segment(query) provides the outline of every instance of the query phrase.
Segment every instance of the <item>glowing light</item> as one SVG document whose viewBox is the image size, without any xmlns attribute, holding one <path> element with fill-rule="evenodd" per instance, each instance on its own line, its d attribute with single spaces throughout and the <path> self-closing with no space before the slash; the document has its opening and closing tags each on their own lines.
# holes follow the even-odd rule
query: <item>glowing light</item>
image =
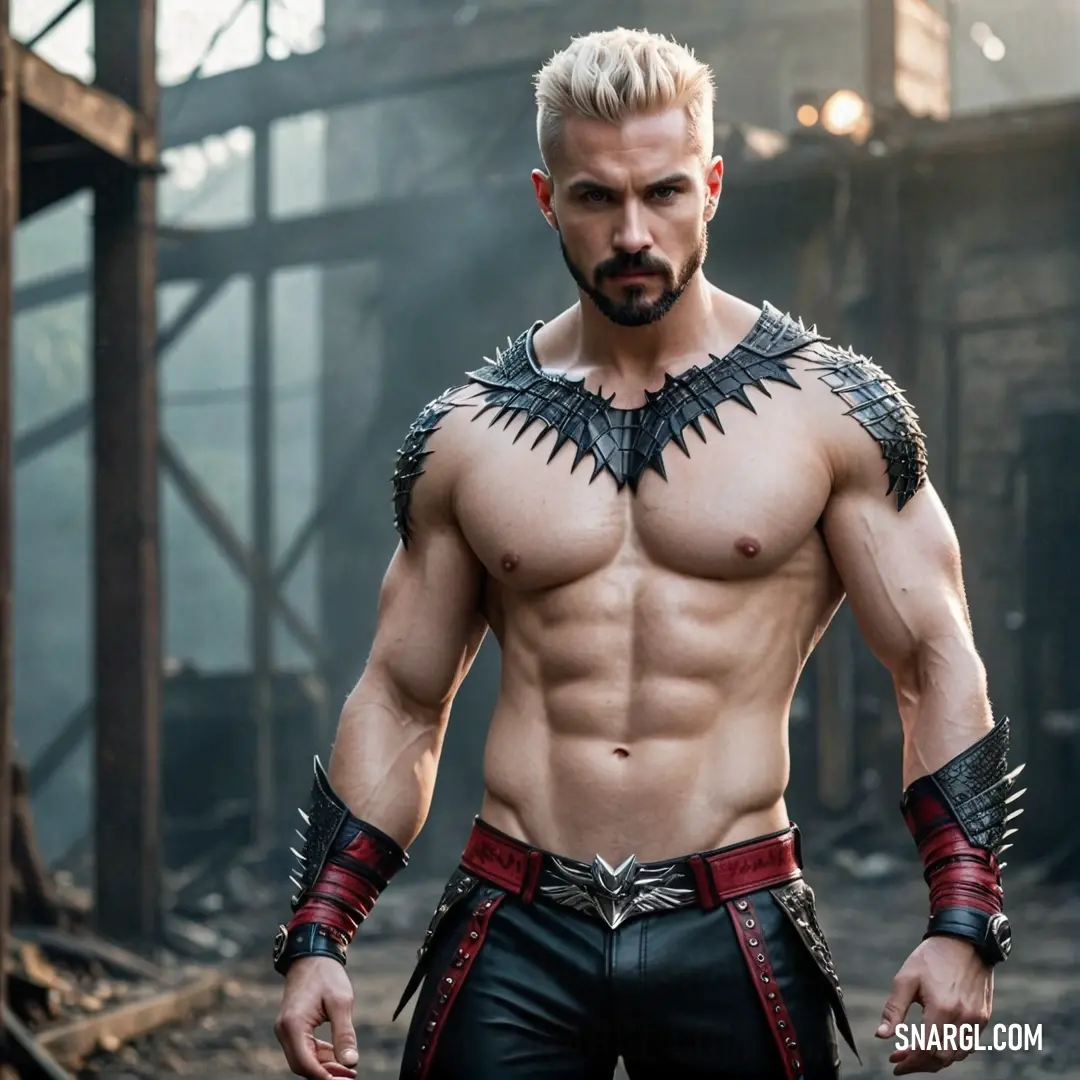
<svg viewBox="0 0 1080 1080">
<path fill-rule="evenodd" d="M 970 35 L 974 43 L 982 49 L 986 42 L 995 36 L 992 30 L 988 24 L 979 20 L 971 25 Z"/>
<path fill-rule="evenodd" d="M 813 104 L 803 104 L 798 109 L 796 115 L 799 124 L 805 127 L 812 127 L 818 123 L 820 115 L 818 110 Z"/>
<path fill-rule="evenodd" d="M 1003 41 L 996 36 L 992 36 L 983 43 L 982 48 L 983 55 L 988 61 L 995 62 L 999 62 L 1006 56 L 1006 47 Z"/>
<path fill-rule="evenodd" d="M 865 125 L 869 114 L 867 103 L 859 94 L 851 90 L 844 89 L 836 91 L 822 106 L 820 120 L 825 129 L 834 135 L 852 135 Z"/>
</svg>

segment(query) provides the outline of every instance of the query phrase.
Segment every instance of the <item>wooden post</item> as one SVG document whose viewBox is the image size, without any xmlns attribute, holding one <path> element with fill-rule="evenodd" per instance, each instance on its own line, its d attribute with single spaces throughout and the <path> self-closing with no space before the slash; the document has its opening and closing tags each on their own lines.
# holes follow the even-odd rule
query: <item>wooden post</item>
<svg viewBox="0 0 1080 1080">
<path fill-rule="evenodd" d="M 255 575 L 251 591 L 251 614 L 250 618 L 253 679 L 253 719 L 255 727 L 255 842 L 263 851 L 273 848 L 276 838 L 275 823 L 281 812 L 276 805 L 273 724 L 273 608 L 270 591 L 274 552 L 273 545 L 274 470 L 273 465 L 273 365 L 270 291 L 272 282 L 270 270 L 264 265 L 257 267 L 252 276 L 251 433 L 251 493 L 252 537 Z M 253 217 L 256 225 L 268 222 L 270 215 L 270 123 L 264 122 L 254 127 L 253 184 Z M 267 64 L 268 0 L 261 0 L 263 62 Z"/>
<path fill-rule="evenodd" d="M 154 175 L 117 163 L 104 164 L 95 188 L 94 253 L 94 408 L 96 804 L 95 829 L 96 874 L 95 891 L 97 926 L 106 937 L 133 942 L 154 940 L 161 932 L 161 801 L 159 767 L 161 692 L 158 532 L 155 228 L 156 200 Z M 156 122 L 155 0 L 132 0 L 128 4 L 95 4 L 96 63 L 98 83 Z"/>
<path fill-rule="evenodd" d="M 12 645 L 13 538 L 12 429 L 12 332 L 13 310 L 12 242 L 19 211 L 19 103 L 12 44 L 9 34 L 9 0 L 0 0 L 0 957 L 6 956 L 10 912 L 11 868 L 11 821 L 13 736 Z M 0 977 L 0 1006 L 4 1005 L 4 979 Z M 0 1044 L 4 1039 L 0 1024 Z"/>
</svg>

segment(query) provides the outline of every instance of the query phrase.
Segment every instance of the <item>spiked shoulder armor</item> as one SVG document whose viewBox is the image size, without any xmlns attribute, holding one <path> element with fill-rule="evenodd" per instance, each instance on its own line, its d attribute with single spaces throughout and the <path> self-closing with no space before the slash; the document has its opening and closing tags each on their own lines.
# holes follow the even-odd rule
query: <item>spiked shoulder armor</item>
<svg viewBox="0 0 1080 1080">
<path fill-rule="evenodd" d="M 887 494 L 896 496 L 897 509 L 901 510 L 925 484 L 927 471 L 926 443 L 917 414 L 903 392 L 886 372 L 867 357 L 823 343 L 815 342 L 801 353 L 809 368 L 847 407 L 847 415 L 856 420 L 877 443 L 886 462 L 888 481 Z"/>
</svg>

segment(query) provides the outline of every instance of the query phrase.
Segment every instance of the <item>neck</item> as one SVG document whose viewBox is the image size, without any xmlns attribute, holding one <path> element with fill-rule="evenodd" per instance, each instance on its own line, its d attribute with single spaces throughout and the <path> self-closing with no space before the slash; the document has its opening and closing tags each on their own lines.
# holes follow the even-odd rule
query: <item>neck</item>
<svg viewBox="0 0 1080 1080">
<path fill-rule="evenodd" d="M 601 313 L 587 296 L 580 294 L 577 309 L 577 353 L 591 368 L 608 370 L 620 378 L 636 381 L 645 381 L 688 356 L 698 355 L 708 347 L 706 343 L 714 322 L 713 289 L 700 270 L 693 277 L 682 294 L 663 318 L 647 326 L 625 327 L 614 323 Z"/>
</svg>

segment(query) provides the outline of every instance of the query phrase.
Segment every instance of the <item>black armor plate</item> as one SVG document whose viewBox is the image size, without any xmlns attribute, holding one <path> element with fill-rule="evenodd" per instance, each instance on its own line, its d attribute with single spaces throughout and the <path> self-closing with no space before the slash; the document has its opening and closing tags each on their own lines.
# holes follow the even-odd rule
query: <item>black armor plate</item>
<svg viewBox="0 0 1080 1080">
<path fill-rule="evenodd" d="M 1015 834 L 1016 829 L 1007 827 L 1008 822 L 1023 812 L 1019 809 L 1010 811 L 1008 806 L 1027 790 L 1014 791 L 1017 777 L 1024 767 L 1023 763 L 1008 772 L 1007 760 L 1010 742 L 1010 721 L 1005 716 L 985 735 L 965 751 L 953 758 L 929 777 L 915 781 L 908 791 L 913 791 L 918 784 L 931 780 L 948 805 L 971 844 L 999 853 L 1012 845 L 1001 844 L 1006 837 Z M 913 795 L 905 793 L 902 810 Z"/>
<path fill-rule="evenodd" d="M 926 467 L 925 443 L 914 412 L 895 383 L 878 367 L 854 353 L 829 346 L 821 335 L 766 303 L 754 329 L 725 356 L 710 355 L 708 364 L 666 377 L 659 391 L 645 391 L 646 403 L 636 410 L 613 407 L 614 397 L 586 389 L 583 380 L 541 369 L 531 343 L 540 321 L 512 342 L 485 367 L 467 374 L 479 406 L 473 419 L 490 414 L 489 423 L 522 421 L 513 441 L 538 426 L 533 449 L 554 430 L 549 462 L 568 441 L 576 446 L 571 472 L 588 456 L 593 460 L 592 479 L 607 471 L 619 489 L 635 490 L 646 469 L 666 478 L 662 453 L 671 441 L 689 457 L 684 431 L 689 427 L 705 442 L 702 417 L 721 434 L 724 430 L 716 408 L 729 400 L 755 412 L 749 388 L 771 397 L 767 382 L 800 389 L 788 361 L 798 354 L 849 407 L 848 411 L 878 443 L 887 464 L 889 494 L 895 493 L 899 510 L 924 483 Z M 406 547 L 410 539 L 409 508 L 412 489 L 423 471 L 428 439 L 451 409 L 465 404 L 455 386 L 426 406 L 410 429 L 401 448 L 393 478 L 396 527 Z"/>
<path fill-rule="evenodd" d="M 805 880 L 800 878 L 783 886 L 769 890 L 789 919 L 824 978 L 830 990 L 837 1027 L 861 1063 L 843 1000 L 843 993 L 826 938 L 817 919 L 814 892 Z"/>
</svg>

